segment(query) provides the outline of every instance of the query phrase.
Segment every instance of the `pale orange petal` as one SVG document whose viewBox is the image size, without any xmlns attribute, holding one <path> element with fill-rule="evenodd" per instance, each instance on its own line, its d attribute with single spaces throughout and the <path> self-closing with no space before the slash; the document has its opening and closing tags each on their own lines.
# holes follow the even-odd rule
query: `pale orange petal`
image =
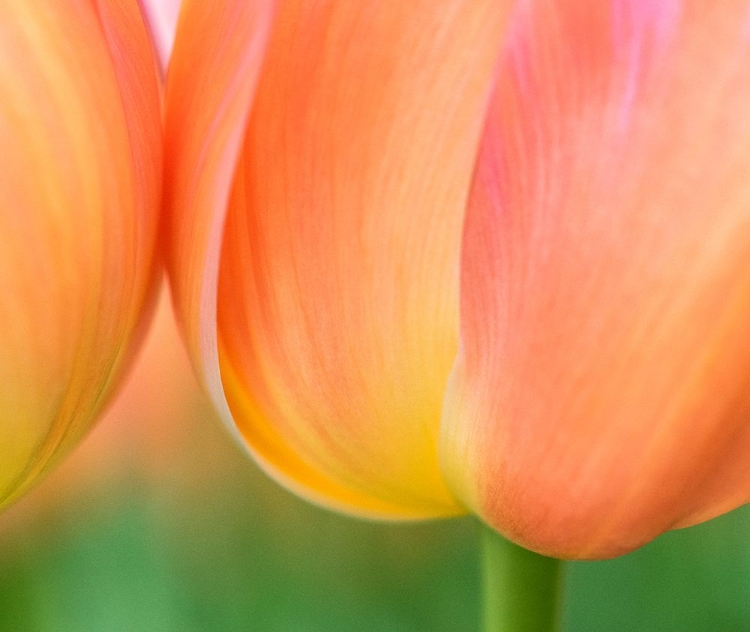
<svg viewBox="0 0 750 632">
<path fill-rule="evenodd" d="M 158 88 L 150 45 L 135 0 L 94 3 L 88 1 L 6 0 L 0 25 L 0 232 L 4 239 L 0 255 L 0 432 L 0 505 L 16 497 L 37 475 L 62 455 L 88 428 L 132 357 L 133 341 L 142 330 L 142 316 L 154 285 L 154 259 L 161 160 Z"/>
<path fill-rule="evenodd" d="M 628 551 L 672 527 L 704 519 L 750 500 L 750 264 L 750 15 L 747 2 L 699 2 L 628 0 L 525 3 L 517 13 L 487 127 L 467 222 L 462 277 L 462 347 L 445 403 L 442 451 L 445 470 L 456 491 L 482 517 L 511 538 L 540 552 L 573 557 L 605 557 Z"/>
<path fill-rule="evenodd" d="M 505 25 L 506 3 L 493 0 L 420 0 L 412 2 L 307 2 L 290 0 L 282 2 L 261 78 L 230 206 L 219 283 L 219 331 L 222 374 L 231 410 L 242 435 L 264 465 L 287 484 L 316 502 L 365 515 L 407 519 L 463 512 L 445 487 L 436 458 L 442 396 L 457 345 L 458 271 L 461 229 L 478 140 Z"/>
<path fill-rule="evenodd" d="M 275 5 L 274 1 L 247 2 L 243 0 L 225 0 L 207 3 L 202 0 L 184 0 L 168 74 L 165 107 L 165 247 L 175 310 L 196 372 L 201 375 L 215 404 L 233 430 L 231 416 L 226 407 L 219 369 L 216 332 L 216 299 L 220 251 L 229 195 L 261 62 L 265 51 Z"/>
<path fill-rule="evenodd" d="M 145 477 L 156 485 L 162 485 L 165 479 L 188 469 L 180 460 L 186 457 L 186 445 L 196 441 L 194 427 L 187 423 L 206 407 L 173 317 L 170 298 L 165 286 L 158 301 L 152 322 L 137 358 L 112 403 L 77 449 L 21 502 L 6 509 L 0 521 L 0 533 L 16 537 L 49 515 L 50 511 L 60 512 L 90 501 L 93 495 L 111 494 L 113 486 L 122 486 L 122 481 Z M 222 468 L 203 469 L 198 475 L 205 484 L 216 484 L 216 475 Z M 208 413 L 204 412 L 196 423 L 205 424 Z"/>
</svg>

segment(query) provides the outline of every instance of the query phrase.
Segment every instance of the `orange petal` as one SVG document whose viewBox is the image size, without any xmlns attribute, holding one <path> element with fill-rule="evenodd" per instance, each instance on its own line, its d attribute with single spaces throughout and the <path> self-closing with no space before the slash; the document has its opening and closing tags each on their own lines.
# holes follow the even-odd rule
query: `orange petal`
<svg viewBox="0 0 750 632">
<path fill-rule="evenodd" d="M 513 539 L 539 552 L 570 557 L 607 557 L 631 550 L 670 528 L 706 519 L 750 500 L 750 336 L 747 328 L 750 307 L 750 14 L 747 2 L 691 3 L 678 1 L 619 0 L 605 3 L 592 0 L 525 3 L 516 16 L 485 133 L 465 234 L 461 299 L 461 352 L 446 397 L 441 451 L 446 474 L 458 494 L 488 522 Z"/>
<path fill-rule="evenodd" d="M 231 198 L 221 262 L 218 309 L 221 368 L 230 409 L 246 442 L 271 473 L 302 494 L 322 504 L 365 515 L 395 518 L 418 518 L 462 512 L 442 481 L 437 458 L 437 439 L 443 390 L 457 348 L 458 272 L 461 227 L 480 131 L 502 38 L 506 8 L 495 0 L 423 0 L 412 2 L 307 2 L 292 0 L 281 3 Z"/>
<path fill-rule="evenodd" d="M 93 421 L 132 356 L 133 339 L 141 333 L 143 312 L 154 287 L 154 259 L 161 160 L 158 88 L 149 41 L 135 0 L 92 3 L 88 1 L 6 0 L 0 25 L 0 232 L 3 238 L 0 260 L 0 413 L 4 429 L 0 436 L 0 506 L 19 495 L 37 475 L 68 450 Z"/>
<path fill-rule="evenodd" d="M 185 471 L 186 444 L 196 444 L 195 428 L 188 423 L 202 411 L 203 400 L 174 320 L 170 298 L 165 290 L 159 297 L 152 322 L 137 358 L 114 399 L 93 429 L 69 457 L 21 502 L 5 510 L 0 521 L 0 537 L 18 537 L 32 525 L 44 521 L 52 512 L 59 513 L 90 500 L 92 495 L 110 494 L 114 488 L 122 489 L 123 480 L 145 479 L 155 486 L 179 471 Z M 202 463 L 201 472 L 196 474 L 202 484 L 218 484 L 216 478 L 219 468 L 208 468 Z"/>
<path fill-rule="evenodd" d="M 216 333 L 216 298 L 220 249 L 230 189 L 269 32 L 275 4 L 272 0 L 257 2 L 234 0 L 207 3 L 202 0 L 184 0 L 168 74 L 165 107 L 165 187 L 167 263 L 176 315 L 197 373 L 201 375 L 215 404 L 232 429 L 231 416 L 226 407 L 219 370 Z"/>
</svg>

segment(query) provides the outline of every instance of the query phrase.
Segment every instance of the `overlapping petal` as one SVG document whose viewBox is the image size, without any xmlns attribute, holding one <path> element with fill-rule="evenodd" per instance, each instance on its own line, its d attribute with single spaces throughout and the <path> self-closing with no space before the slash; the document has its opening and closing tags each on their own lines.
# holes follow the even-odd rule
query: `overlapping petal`
<svg viewBox="0 0 750 632">
<path fill-rule="evenodd" d="M 217 407 L 226 419 L 231 417 L 227 410 L 220 378 L 216 334 L 216 300 L 220 251 L 230 189 L 270 28 L 275 5 L 272 0 L 255 3 L 239 2 L 205 3 L 200 0 L 184 0 L 178 32 L 169 68 L 165 105 L 165 252 L 176 315 L 194 365 Z"/>
<path fill-rule="evenodd" d="M 9 0 L 3 4 L 0 37 L 0 255 L 0 432 L 0 506 L 15 498 L 42 471 L 63 454 L 88 427 L 105 402 L 130 358 L 154 284 L 154 256 L 160 188 L 161 140 L 158 87 L 151 47 L 135 0 L 50 2 L 46 0 Z"/>
<path fill-rule="evenodd" d="M 442 392 L 456 350 L 460 235 L 468 187 L 506 13 L 504 2 L 453 0 L 409 2 L 304 2 L 288 0 L 279 3 L 232 189 L 223 243 L 219 243 L 225 178 L 232 163 L 225 155 L 203 170 L 203 181 L 214 182 L 213 192 L 193 203 L 202 184 L 193 185 L 189 206 L 206 221 L 199 229 L 192 220 L 177 228 L 177 248 L 199 248 L 208 268 L 175 261 L 177 299 L 188 322 L 203 291 L 202 324 L 187 322 L 188 337 L 200 348 L 201 327 L 212 328 L 218 302 L 218 337 L 222 384 L 209 366 L 207 378 L 213 393 L 224 391 L 242 437 L 268 469 L 311 499 L 364 514 L 403 517 L 451 514 L 460 510 L 442 483 L 436 452 Z M 193 27 L 223 42 L 197 41 L 189 48 L 179 31 L 175 58 L 184 44 L 185 59 L 225 72 L 217 57 L 233 49 L 236 28 L 216 33 L 205 25 Z M 183 90 L 212 99 L 220 88 L 187 75 L 169 75 L 169 90 Z M 198 179 L 199 161 L 215 149 L 196 146 L 185 155 L 192 174 L 177 177 Z M 211 112 L 234 111 L 233 96 L 225 91 Z M 238 124 L 225 117 L 208 134 L 220 137 Z M 214 352 L 211 333 L 203 337 L 203 371 Z M 218 295 L 204 289 L 215 275 L 221 249 Z M 215 15 L 238 10 L 241 3 L 225 2 Z M 168 113 L 167 127 L 190 124 L 177 121 Z M 180 26 L 198 21 L 183 13 Z"/>
<path fill-rule="evenodd" d="M 463 511 L 455 497 L 508 536 L 536 550 L 563 556 L 600 557 L 628 551 L 667 529 L 700 521 L 748 501 L 750 482 L 743 460 L 750 446 L 750 338 L 743 330 L 750 303 L 750 122 L 749 3 L 734 1 L 718 6 L 674 0 L 519 2 L 499 68 L 496 63 L 505 23 L 505 3 L 446 0 L 407 3 L 280 0 L 252 4 L 229 0 L 210 6 L 191 0 L 184 6 L 167 91 L 169 263 L 176 305 L 195 364 L 228 424 L 272 474 L 310 499 L 355 513 L 387 517 L 427 517 Z"/>
<path fill-rule="evenodd" d="M 464 240 L 461 300 L 461 349 L 445 402 L 442 453 L 446 474 L 459 495 L 490 524 L 525 545 L 542 552 L 573 557 L 607 557 L 635 548 L 666 530 L 707 519 L 750 500 L 750 334 L 750 7 L 747 2 L 684 2 L 677 0 L 524 2 L 514 20 L 482 144 Z"/>
</svg>

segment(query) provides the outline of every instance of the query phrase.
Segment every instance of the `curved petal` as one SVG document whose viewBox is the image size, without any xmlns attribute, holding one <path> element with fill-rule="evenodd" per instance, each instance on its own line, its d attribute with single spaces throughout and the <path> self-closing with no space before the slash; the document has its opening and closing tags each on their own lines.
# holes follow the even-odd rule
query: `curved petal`
<svg viewBox="0 0 750 632">
<path fill-rule="evenodd" d="M 18 496 L 38 474 L 63 454 L 90 425 L 132 357 L 133 340 L 142 332 L 143 313 L 154 288 L 154 251 L 157 225 L 161 155 L 158 85 L 150 47 L 136 1 L 60 3 L 43 0 L 7 0 L 0 23 L 0 222 L 3 246 L 0 250 L 0 432 L 0 505 Z"/>
<path fill-rule="evenodd" d="M 633 549 L 668 529 L 714 516 L 750 500 L 750 338 L 747 327 L 750 305 L 750 18 L 747 2 L 699 2 L 627 0 L 570 2 L 526 3 L 517 13 L 486 129 L 465 232 L 461 301 L 461 350 L 445 401 L 442 452 L 445 471 L 458 494 L 483 518 L 511 538 L 539 552 L 568 557 L 607 557 Z"/>
<path fill-rule="evenodd" d="M 437 436 L 443 390 L 456 351 L 460 236 L 471 174 L 505 22 L 506 4 L 495 0 L 423 0 L 412 2 L 306 2 L 290 0 L 281 3 L 233 190 L 221 262 L 218 311 L 221 368 L 229 404 L 238 427 L 251 449 L 273 474 L 300 493 L 322 504 L 369 516 L 413 518 L 455 514 L 463 511 L 445 488 L 437 461 Z"/>
<path fill-rule="evenodd" d="M 224 0 L 208 3 L 201 0 L 184 0 L 168 73 L 165 102 L 165 251 L 176 315 L 197 374 L 201 376 L 217 408 L 232 430 L 236 433 L 224 396 L 219 369 L 216 326 L 216 300 L 220 251 L 230 190 L 275 7 L 275 1 L 247 2 L 243 0 Z"/>
</svg>

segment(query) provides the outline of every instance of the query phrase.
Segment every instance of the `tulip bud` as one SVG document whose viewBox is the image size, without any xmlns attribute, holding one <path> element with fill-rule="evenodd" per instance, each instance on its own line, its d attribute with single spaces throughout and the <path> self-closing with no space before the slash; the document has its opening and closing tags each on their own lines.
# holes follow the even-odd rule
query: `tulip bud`
<svg viewBox="0 0 750 632">
<path fill-rule="evenodd" d="M 226 0 L 212 6 L 189 0 L 181 17 L 167 91 L 167 195 L 171 235 L 169 266 L 177 308 L 195 364 L 228 424 L 270 473 L 313 501 L 356 514 L 394 518 L 444 516 L 471 510 L 512 539 L 543 553 L 574 557 L 604 557 L 630 550 L 668 529 L 704 520 L 749 500 L 750 337 L 744 332 L 750 311 L 750 155 L 748 2 L 688 3 L 676 0 L 518 2 L 505 40 L 507 3 L 481 0 L 346 3 L 291 0 L 247 4 Z"/>
<path fill-rule="evenodd" d="M 0 451 L 0 506 L 8 503 L 75 444 L 106 403 L 132 357 L 155 286 L 155 250 L 161 170 L 161 141 L 159 96 L 155 60 L 136 0 L 100 0 L 96 2 L 52 2 L 48 0 L 5 0 L 0 21 L 0 285 Z"/>
</svg>

